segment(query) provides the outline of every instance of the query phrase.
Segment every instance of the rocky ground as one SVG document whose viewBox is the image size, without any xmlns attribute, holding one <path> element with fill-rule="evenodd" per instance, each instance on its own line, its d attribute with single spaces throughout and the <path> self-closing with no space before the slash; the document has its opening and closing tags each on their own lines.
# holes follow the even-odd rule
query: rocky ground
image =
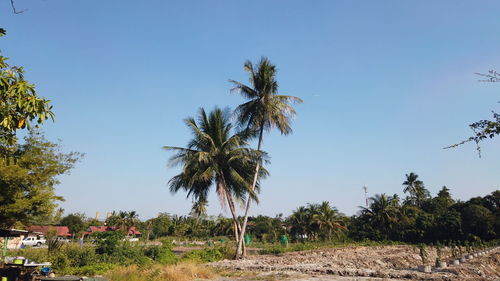
<svg viewBox="0 0 500 281">
<path fill-rule="evenodd" d="M 243 260 L 226 260 L 214 263 L 210 265 L 235 273 L 228 279 L 223 278 L 220 280 L 284 280 L 305 281 L 309 280 L 322 281 L 340 280 L 345 281 L 364 280 L 362 281 L 377 280 L 448 280 L 452 281 L 473 280 L 500 280 L 500 250 L 471 259 L 461 264 L 439 269 L 433 267 L 432 273 L 419 272 L 417 268 L 421 263 L 421 259 L 418 254 L 418 250 L 410 246 L 386 246 L 364 247 L 358 246 L 355 247 L 332 248 L 299 252 L 294 252 L 276 255 L 260 255 L 250 256 Z M 429 251 L 429 260 L 434 261 L 437 254 L 433 251 Z M 450 256 L 449 250 L 445 249 L 444 256 Z"/>
</svg>

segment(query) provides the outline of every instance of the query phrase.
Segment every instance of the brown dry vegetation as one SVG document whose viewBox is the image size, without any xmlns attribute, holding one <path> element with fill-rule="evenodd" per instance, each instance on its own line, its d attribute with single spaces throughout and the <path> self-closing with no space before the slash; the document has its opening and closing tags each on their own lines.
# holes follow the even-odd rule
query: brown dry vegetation
<svg viewBox="0 0 500 281">
<path fill-rule="evenodd" d="M 151 281 L 180 281 L 203 280 L 210 280 L 216 277 L 215 271 L 203 265 L 192 263 L 181 263 L 183 264 L 171 265 L 155 265 L 144 268 L 140 268 L 136 266 L 122 267 L 117 268 L 107 273 L 106 276 L 112 281 L 142 281 L 146 280 Z"/>
<path fill-rule="evenodd" d="M 287 272 L 324 276 L 338 276 L 384 278 L 426 280 L 500 280 L 500 255 L 499 251 L 468 261 L 461 265 L 435 270 L 430 274 L 422 273 L 417 271 L 417 266 L 421 264 L 421 259 L 417 250 L 411 246 L 384 246 L 366 247 L 359 246 L 355 247 L 349 247 L 296 252 L 274 255 L 251 256 L 244 260 L 224 260 L 210 265 L 228 270 L 283 273 Z M 435 251 L 429 251 L 429 261 L 433 261 L 437 258 Z M 449 249 L 444 249 L 444 256 L 450 255 Z"/>
</svg>

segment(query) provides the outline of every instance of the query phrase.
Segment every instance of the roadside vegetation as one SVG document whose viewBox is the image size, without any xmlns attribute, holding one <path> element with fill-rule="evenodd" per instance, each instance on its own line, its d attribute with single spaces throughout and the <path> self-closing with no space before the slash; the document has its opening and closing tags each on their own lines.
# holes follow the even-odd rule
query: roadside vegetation
<svg viewBox="0 0 500 281">
<path fill-rule="evenodd" d="M 132 243 L 124 240 L 125 234 L 118 232 L 110 232 L 95 238 L 95 243 L 90 243 L 80 246 L 76 243 L 65 243 L 56 249 L 46 248 L 28 248 L 7 252 L 11 256 L 23 256 L 31 260 L 38 261 L 48 261 L 52 263 L 52 267 L 58 275 L 66 274 L 83 275 L 90 276 L 98 274 L 103 274 L 112 270 L 119 270 L 130 266 L 134 266 L 138 269 L 149 269 L 153 267 L 157 268 L 168 265 L 199 264 L 221 260 L 229 257 L 229 248 L 222 246 L 209 247 L 176 255 L 172 249 L 173 245 L 171 240 L 166 239 L 154 244 L 140 243 L 142 242 Z"/>
</svg>

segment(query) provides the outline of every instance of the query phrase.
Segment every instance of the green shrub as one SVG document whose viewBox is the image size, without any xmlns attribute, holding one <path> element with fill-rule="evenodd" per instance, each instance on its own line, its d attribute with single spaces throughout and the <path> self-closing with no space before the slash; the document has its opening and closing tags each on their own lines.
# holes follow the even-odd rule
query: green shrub
<svg viewBox="0 0 500 281">
<path fill-rule="evenodd" d="M 145 256 L 146 256 L 159 263 L 164 264 L 172 264 L 177 262 L 178 260 L 177 256 L 176 256 L 172 250 L 172 243 L 169 241 L 164 241 L 161 246 L 150 246 L 145 248 L 144 251 Z"/>
<path fill-rule="evenodd" d="M 67 256 L 63 253 L 59 253 L 51 257 L 50 261 L 52 265 L 52 268 L 58 273 L 67 273 L 67 272 L 70 267 L 71 262 L 70 261 Z"/>
<path fill-rule="evenodd" d="M 95 251 L 95 247 L 87 246 L 81 248 L 78 246 L 73 244 L 69 244 L 61 249 L 60 253 L 65 255 L 69 259 L 71 267 L 81 267 L 91 265 L 99 262 L 99 258 Z"/>
<path fill-rule="evenodd" d="M 280 246 L 275 246 L 265 249 L 259 250 L 258 254 L 278 254 L 285 253 L 285 248 Z"/>
<path fill-rule="evenodd" d="M 116 251 L 119 246 L 122 242 L 125 236 L 122 232 L 121 232 L 115 231 L 117 232 L 106 232 L 98 233 L 96 236 L 97 240 L 97 244 L 96 251 L 99 254 L 104 254 L 113 255 Z"/>
<path fill-rule="evenodd" d="M 30 260 L 32 260 L 38 262 L 42 262 L 49 261 L 49 259 L 47 249 L 38 249 L 30 247 L 28 247 L 24 249 L 14 250 L 8 251 L 7 255 L 10 256 L 22 256 Z"/>
<path fill-rule="evenodd" d="M 227 253 L 228 251 L 226 247 L 214 247 L 212 248 L 206 248 L 201 250 L 197 250 L 189 252 L 184 255 L 183 259 L 191 261 L 199 262 L 203 263 L 219 261 L 227 257 Z"/>
</svg>

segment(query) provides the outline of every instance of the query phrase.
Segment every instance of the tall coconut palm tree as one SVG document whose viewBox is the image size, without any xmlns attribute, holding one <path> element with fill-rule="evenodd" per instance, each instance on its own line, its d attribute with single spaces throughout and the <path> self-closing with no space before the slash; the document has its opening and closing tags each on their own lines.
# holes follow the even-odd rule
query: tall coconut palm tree
<svg viewBox="0 0 500 281">
<path fill-rule="evenodd" d="M 250 100 L 236 107 L 235 114 L 241 126 L 258 132 L 258 140 L 257 151 L 261 151 L 262 140 L 264 131 L 269 131 L 274 128 L 277 128 L 283 136 L 292 133 L 291 124 L 291 120 L 295 115 L 295 111 L 290 103 L 299 103 L 303 101 L 297 97 L 278 94 L 278 84 L 276 80 L 276 66 L 271 63 L 267 58 L 263 57 L 258 64 L 254 66 L 250 61 L 245 62 L 244 66 L 244 70 L 248 72 L 250 76 L 250 87 L 244 84 L 234 80 L 229 80 L 235 87 L 230 91 L 239 93 L 248 100 Z M 247 199 L 240 240 L 237 250 L 237 259 L 246 253 L 243 250 L 243 239 L 245 232 L 248 219 L 248 212 L 251 204 L 252 196 Z M 255 170 L 250 192 L 254 192 L 257 183 L 261 161 L 258 161 Z"/>
<path fill-rule="evenodd" d="M 418 179 L 418 175 L 412 172 L 410 174 L 406 174 L 406 180 L 401 184 L 405 187 L 403 191 L 410 194 L 409 195 L 407 202 L 413 205 L 418 206 L 422 203 L 423 200 L 429 196 L 429 192 L 428 191 L 425 187 L 423 182 L 422 181 Z"/>
<path fill-rule="evenodd" d="M 235 237 L 238 242 L 241 229 L 236 211 L 235 200 L 243 200 L 247 197 L 256 199 L 255 192 L 248 192 L 258 158 L 261 153 L 247 147 L 247 142 L 252 136 L 247 129 L 231 136 L 233 127 L 229 120 L 230 116 L 229 112 L 216 108 L 208 115 L 203 108 L 199 112 L 198 121 L 191 117 L 185 120 L 193 135 L 186 148 L 169 146 L 163 148 L 177 153 L 168 160 L 171 166 L 182 165 L 182 172 L 172 178 L 169 182 L 171 192 L 175 193 L 181 190 L 187 191 L 187 197 L 193 196 L 195 200 L 206 198 L 212 186 L 214 186 L 222 206 L 225 207 L 226 200 L 232 216 L 235 229 Z M 265 176 L 268 171 L 262 170 L 259 176 Z"/>
</svg>

